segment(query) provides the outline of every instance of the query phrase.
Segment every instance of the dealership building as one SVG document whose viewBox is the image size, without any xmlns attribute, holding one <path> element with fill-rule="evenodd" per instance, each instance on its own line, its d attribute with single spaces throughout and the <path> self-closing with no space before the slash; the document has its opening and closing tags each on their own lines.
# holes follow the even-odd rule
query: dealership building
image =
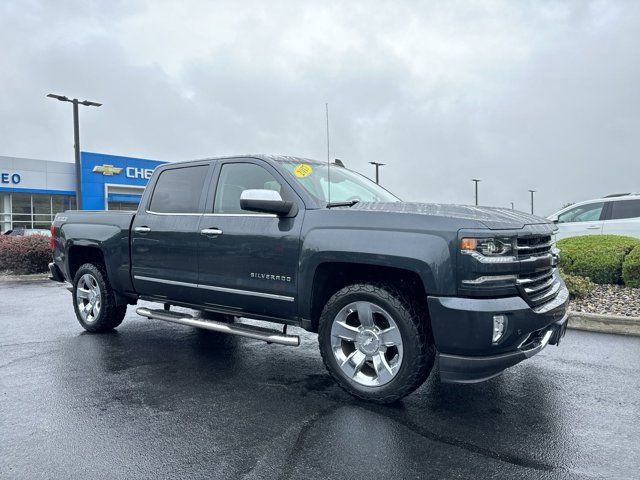
<svg viewBox="0 0 640 480">
<path fill-rule="evenodd" d="M 23 228 L 48 229 L 56 213 L 76 208 L 76 176 L 74 163 L 46 160 L 40 160 L 0 156 L 0 233 L 15 229 Z M 165 162 L 152 160 L 86 152 L 81 152 L 81 203 L 84 210 L 131 210 L 136 209 L 144 188 L 156 167 Z"/>
</svg>

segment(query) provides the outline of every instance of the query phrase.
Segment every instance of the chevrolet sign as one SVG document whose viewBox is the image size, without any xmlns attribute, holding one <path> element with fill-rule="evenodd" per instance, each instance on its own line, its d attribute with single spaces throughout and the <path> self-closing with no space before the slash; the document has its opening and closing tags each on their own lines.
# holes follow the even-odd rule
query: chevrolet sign
<svg viewBox="0 0 640 480">
<path fill-rule="evenodd" d="M 101 173 L 105 176 L 111 176 L 116 175 L 121 173 L 123 169 L 118 167 L 114 167 L 113 165 L 104 164 L 106 165 L 100 165 L 94 166 L 92 172 L 97 173 Z"/>
</svg>

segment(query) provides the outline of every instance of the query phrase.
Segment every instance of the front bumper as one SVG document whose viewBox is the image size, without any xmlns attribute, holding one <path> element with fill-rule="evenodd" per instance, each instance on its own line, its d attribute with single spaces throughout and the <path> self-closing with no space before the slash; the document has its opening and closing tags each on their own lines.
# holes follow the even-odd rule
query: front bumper
<svg viewBox="0 0 640 480">
<path fill-rule="evenodd" d="M 480 382 L 498 375 L 505 369 L 536 354 L 548 344 L 558 344 L 565 333 L 567 320 L 568 291 L 563 283 L 559 292 L 554 300 L 538 308 L 532 308 L 520 297 L 512 297 L 493 299 L 480 299 L 449 297 L 429 297 L 428 301 L 435 344 L 438 351 L 441 378 L 442 382 L 465 383 Z M 508 319 L 506 331 L 500 341 L 493 345 L 491 340 L 494 315 L 506 315 Z"/>
<path fill-rule="evenodd" d="M 549 344 L 558 345 L 565 334 L 567 322 L 567 315 L 561 320 L 554 323 L 547 328 L 533 336 L 531 340 L 514 351 L 497 355 L 485 356 L 463 356 L 439 353 L 438 355 L 441 381 L 447 383 L 475 383 L 485 381 L 498 375 L 508 368 L 538 353 Z"/>
</svg>

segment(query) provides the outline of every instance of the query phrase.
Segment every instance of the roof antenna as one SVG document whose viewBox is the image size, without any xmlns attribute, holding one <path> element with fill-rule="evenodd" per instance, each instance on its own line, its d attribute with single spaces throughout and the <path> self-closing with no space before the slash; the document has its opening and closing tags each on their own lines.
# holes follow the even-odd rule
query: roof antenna
<svg viewBox="0 0 640 480">
<path fill-rule="evenodd" d="M 331 166 L 330 159 L 330 153 L 329 130 L 329 112 L 328 103 L 325 103 L 326 117 L 326 125 L 327 147 L 327 165 L 328 169 L 327 173 L 328 179 L 328 199 L 327 203 L 330 204 L 331 202 L 331 183 L 330 170 Z"/>
</svg>

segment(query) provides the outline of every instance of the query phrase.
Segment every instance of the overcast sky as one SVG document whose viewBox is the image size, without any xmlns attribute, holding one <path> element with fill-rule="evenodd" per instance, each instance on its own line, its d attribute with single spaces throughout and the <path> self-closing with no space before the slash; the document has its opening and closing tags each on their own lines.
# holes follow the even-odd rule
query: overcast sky
<svg viewBox="0 0 640 480">
<path fill-rule="evenodd" d="M 381 169 L 382 184 L 408 201 L 473 203 L 473 178 L 480 178 L 480 204 L 529 209 L 529 188 L 536 189 L 536 213 L 548 214 L 566 203 L 609 193 L 640 190 L 640 1 L 434 1 L 430 2 L 230 1 L 12 1 L 0 2 L 0 155 L 73 161 L 71 105 L 44 98 L 50 92 L 103 102 L 104 107 L 81 110 L 81 143 L 83 150 L 172 161 L 241 153 L 280 153 L 326 160 L 325 101 L 331 105 L 331 158 L 341 158 L 348 166 L 372 177 L 372 159 L 389 164 Z"/>
</svg>

